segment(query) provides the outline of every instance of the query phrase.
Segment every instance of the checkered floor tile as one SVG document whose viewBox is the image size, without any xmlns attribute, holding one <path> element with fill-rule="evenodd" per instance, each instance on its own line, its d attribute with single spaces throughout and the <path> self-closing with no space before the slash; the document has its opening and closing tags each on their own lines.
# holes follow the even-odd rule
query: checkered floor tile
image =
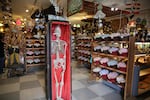
<svg viewBox="0 0 150 100">
<path fill-rule="evenodd" d="M 16 77 L 7 79 L 1 79 L 0 82 L 0 100 L 46 100 L 45 83 L 45 72 L 43 71 L 36 71 L 38 72 L 31 73 L 20 77 Z M 72 67 L 72 100 L 122 100 L 122 98 L 119 93 L 115 92 L 116 91 L 109 87 L 108 87 L 100 82 L 96 82 L 92 80 L 89 79 L 90 71 L 86 68 L 82 66 L 84 65 L 80 66 L 74 61 L 73 60 Z M 145 98 L 143 99 L 139 99 L 142 100 L 150 100 L 149 98 Z"/>
</svg>

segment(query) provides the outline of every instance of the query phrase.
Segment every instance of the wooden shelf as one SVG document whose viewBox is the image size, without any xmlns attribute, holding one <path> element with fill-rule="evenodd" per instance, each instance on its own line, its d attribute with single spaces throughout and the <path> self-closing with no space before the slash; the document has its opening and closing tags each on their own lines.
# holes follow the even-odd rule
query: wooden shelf
<svg viewBox="0 0 150 100">
<path fill-rule="evenodd" d="M 93 48 L 92 57 L 92 58 L 100 56 L 98 57 L 107 57 L 111 59 L 113 59 L 119 61 L 127 62 L 127 67 L 126 72 L 120 70 L 115 67 L 114 68 L 112 67 L 100 65 L 100 64 L 95 66 L 96 68 L 96 66 L 102 68 L 104 68 L 110 71 L 118 72 L 120 74 L 125 75 L 125 78 L 126 82 L 125 82 L 123 87 L 121 84 L 117 84 L 113 83 L 108 80 L 106 80 L 110 85 L 108 86 L 112 86 L 110 87 L 114 88 L 113 85 L 123 88 L 123 99 L 126 100 L 127 98 L 132 96 L 132 80 L 133 70 L 134 56 L 135 52 L 134 54 L 135 43 L 134 45 L 135 41 L 135 37 L 134 36 L 130 36 L 129 39 L 130 40 L 125 41 L 127 40 L 123 41 L 125 40 L 121 41 L 115 40 L 107 41 L 109 40 L 99 40 L 97 39 L 93 40 L 93 47 L 94 47 L 99 46 L 103 46 L 104 43 L 106 47 L 107 46 L 110 46 L 112 43 L 112 46 L 116 46 L 113 44 L 116 43 L 119 45 L 117 46 L 121 46 L 125 47 L 124 46 L 128 48 L 128 54 L 127 58 L 126 56 L 115 55 L 107 53 L 95 52 L 94 49 L 95 48 Z M 92 66 L 94 66 L 94 64 L 93 62 Z"/>
<path fill-rule="evenodd" d="M 79 52 L 78 51 L 78 55 L 85 56 L 90 56 L 92 54 L 87 54 Z"/>
<path fill-rule="evenodd" d="M 115 85 L 119 87 L 120 88 L 124 88 L 124 86 L 117 83 L 118 82 L 114 83 L 108 80 L 103 79 L 104 81 Z"/>
<path fill-rule="evenodd" d="M 26 41 L 33 41 L 31 42 L 40 41 L 46 41 L 43 39 L 26 39 Z"/>
<path fill-rule="evenodd" d="M 138 95 L 142 94 L 150 90 L 150 83 L 145 83 L 147 82 L 144 83 L 143 81 L 143 85 L 147 85 L 146 88 L 140 88 L 142 89 L 138 88 Z"/>
<path fill-rule="evenodd" d="M 93 39 L 83 40 L 79 40 L 78 38 L 77 42 L 91 42 L 92 40 Z"/>
<path fill-rule="evenodd" d="M 26 59 L 29 59 L 32 58 L 30 59 L 35 58 L 41 58 L 45 57 L 45 55 L 35 56 L 37 55 L 34 55 L 30 56 L 26 56 Z"/>
<path fill-rule="evenodd" d="M 91 48 L 79 47 L 77 48 L 81 50 L 91 51 Z"/>
<path fill-rule="evenodd" d="M 108 66 L 98 65 L 99 67 L 113 71 L 123 74 L 127 75 L 126 74 L 126 72 L 122 71 L 121 70 L 109 67 Z"/>
<path fill-rule="evenodd" d="M 119 59 L 117 58 L 121 59 L 128 60 L 128 57 L 120 56 L 108 54 L 96 52 L 93 52 L 92 55 L 104 56 L 114 58 L 116 58 Z"/>
<path fill-rule="evenodd" d="M 77 46 L 78 48 L 82 48 L 91 49 L 91 47 L 83 46 Z"/>
<path fill-rule="evenodd" d="M 44 66 L 46 64 L 44 63 L 41 63 L 37 64 L 29 64 L 25 65 L 28 67 L 39 66 Z"/>
<path fill-rule="evenodd" d="M 124 43 L 128 44 L 130 42 L 128 41 L 116 41 L 118 40 L 114 41 L 116 40 L 112 41 L 114 40 L 106 41 L 100 41 L 94 40 L 95 43 L 100 43 L 98 42 L 104 43 L 102 42 L 109 43 Z"/>
<path fill-rule="evenodd" d="M 40 50 L 44 51 L 43 50 L 45 51 L 44 42 L 45 44 L 45 39 L 41 38 L 37 39 L 26 39 L 26 43 L 32 44 L 31 48 L 30 46 L 29 48 L 27 44 L 26 47 L 26 52 L 29 51 L 42 51 Z M 45 58 L 45 54 L 34 55 L 36 54 L 31 55 L 31 56 L 26 54 L 25 58 L 26 60 L 29 59 L 33 59 L 31 60 L 37 59 L 41 59 Z M 26 70 L 27 72 L 29 67 L 32 68 L 30 67 L 43 66 L 47 64 L 43 61 L 42 61 L 38 63 L 31 63 L 33 64 L 27 63 L 26 64 Z M 41 46 L 37 47 L 33 44 L 35 43 L 39 43 L 40 45 Z"/>
<path fill-rule="evenodd" d="M 150 68 L 146 68 L 148 69 L 144 69 L 140 71 L 140 77 L 147 75 L 149 75 L 150 73 Z"/>
<path fill-rule="evenodd" d="M 28 50 L 34 50 L 45 49 L 44 47 L 38 47 L 40 48 L 36 47 L 31 47 L 33 48 L 25 48 Z"/>
</svg>

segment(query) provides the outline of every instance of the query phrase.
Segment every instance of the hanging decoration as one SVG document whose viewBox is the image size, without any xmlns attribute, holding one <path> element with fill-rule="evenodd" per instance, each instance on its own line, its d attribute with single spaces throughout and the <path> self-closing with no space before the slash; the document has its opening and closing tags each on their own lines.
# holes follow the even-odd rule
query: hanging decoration
<svg viewBox="0 0 150 100">
<path fill-rule="evenodd" d="M 98 4 L 97 9 L 97 11 L 95 15 L 94 16 L 95 19 L 98 19 L 98 26 L 99 28 L 103 26 L 102 24 L 102 20 L 100 20 L 106 16 L 106 14 L 102 12 L 102 7 L 103 9 L 102 5 L 102 1 L 104 0 L 95 0 L 95 3 Z"/>
<path fill-rule="evenodd" d="M 51 3 L 54 7 L 57 14 L 59 11 L 59 6 L 57 4 L 57 0 L 50 0 Z"/>
</svg>

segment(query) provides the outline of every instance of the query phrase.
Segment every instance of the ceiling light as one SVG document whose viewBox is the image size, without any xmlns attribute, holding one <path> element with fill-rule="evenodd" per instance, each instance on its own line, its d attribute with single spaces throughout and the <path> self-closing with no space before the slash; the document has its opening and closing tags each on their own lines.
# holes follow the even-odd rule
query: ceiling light
<svg viewBox="0 0 150 100">
<path fill-rule="evenodd" d="M 80 28 L 80 24 L 77 24 L 77 27 Z"/>
<path fill-rule="evenodd" d="M 36 18 L 35 21 L 38 21 L 40 19 Z"/>
<path fill-rule="evenodd" d="M 112 6 L 111 11 L 114 11 L 115 8 L 114 9 Z"/>
<path fill-rule="evenodd" d="M 1 24 L 0 22 L 0 27 L 3 26 L 2 22 Z"/>
<path fill-rule="evenodd" d="M 28 19 L 24 18 L 24 22 L 25 21 Z"/>
<path fill-rule="evenodd" d="M 4 29 L 2 28 L 0 28 L 0 32 L 4 32 Z"/>
<path fill-rule="evenodd" d="M 14 21 L 11 23 L 15 25 L 16 24 Z"/>
<path fill-rule="evenodd" d="M 73 27 L 76 27 L 76 24 L 74 24 Z"/>
<path fill-rule="evenodd" d="M 87 19 L 85 15 L 83 18 L 83 19 Z"/>
<path fill-rule="evenodd" d="M 27 9 L 24 11 L 29 12 L 29 10 Z"/>
<path fill-rule="evenodd" d="M 117 9 L 119 8 L 115 8 L 115 11 L 119 10 Z"/>
</svg>

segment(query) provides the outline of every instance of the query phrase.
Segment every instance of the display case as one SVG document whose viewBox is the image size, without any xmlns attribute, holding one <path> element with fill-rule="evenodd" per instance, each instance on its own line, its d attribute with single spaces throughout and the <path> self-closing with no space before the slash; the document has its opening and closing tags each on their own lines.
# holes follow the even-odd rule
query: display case
<svg viewBox="0 0 150 100">
<path fill-rule="evenodd" d="M 46 88 L 47 100 L 71 100 L 71 52 L 70 35 L 70 25 L 68 21 L 61 21 L 57 19 L 58 20 L 51 20 L 47 23 L 47 27 L 46 44 Z M 59 16 L 55 16 L 54 19 L 55 17 L 57 18 Z"/>
<path fill-rule="evenodd" d="M 134 76 L 133 83 L 133 96 L 136 96 L 144 93 L 150 90 L 150 42 L 135 42 L 135 48 L 136 46 L 135 53 L 135 58 L 134 73 L 133 78 Z"/>
</svg>

